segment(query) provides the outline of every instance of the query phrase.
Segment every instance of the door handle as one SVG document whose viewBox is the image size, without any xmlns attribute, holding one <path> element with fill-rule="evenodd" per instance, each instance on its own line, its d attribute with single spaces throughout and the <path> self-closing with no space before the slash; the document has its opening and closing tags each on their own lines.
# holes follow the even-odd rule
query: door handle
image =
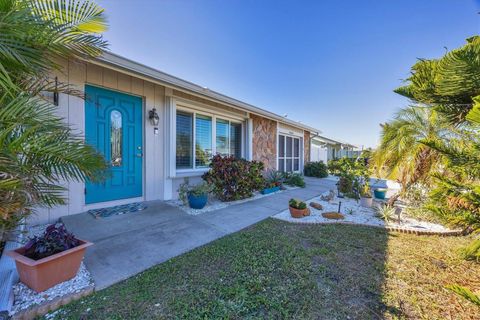
<svg viewBox="0 0 480 320">
<path fill-rule="evenodd" d="M 138 153 L 137 152 L 136 157 L 142 158 L 143 157 L 143 153 Z"/>
</svg>

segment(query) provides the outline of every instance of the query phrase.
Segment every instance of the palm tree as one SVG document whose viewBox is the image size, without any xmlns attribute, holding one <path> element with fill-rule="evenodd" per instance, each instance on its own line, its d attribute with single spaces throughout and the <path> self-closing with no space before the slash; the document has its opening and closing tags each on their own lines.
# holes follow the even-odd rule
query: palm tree
<svg viewBox="0 0 480 320">
<path fill-rule="evenodd" d="M 53 206 L 65 203 L 61 182 L 73 180 L 81 181 L 101 179 L 104 175 L 106 164 L 102 156 L 92 147 L 85 144 L 82 137 L 74 133 L 56 114 L 56 107 L 43 99 L 40 93 L 46 90 L 59 90 L 52 86 L 51 71 L 60 68 L 57 63 L 59 58 L 83 58 L 97 56 L 107 44 L 99 34 L 105 30 L 106 24 L 102 9 L 90 0 L 0 0 L 0 230 L 2 239 L 38 206 Z M 61 85 L 59 89 L 68 92 L 68 85 Z"/>
<path fill-rule="evenodd" d="M 59 58 L 80 58 L 98 56 L 107 45 L 100 34 L 106 30 L 106 21 L 102 8 L 89 0 L 0 0 L 0 68 L 0 79 L 3 90 L 11 89 L 12 84 L 29 91 L 33 89 L 42 90 L 49 81 L 48 76 L 53 69 L 60 69 Z"/>
<path fill-rule="evenodd" d="M 401 194 L 416 183 L 429 183 L 429 175 L 432 171 L 440 168 L 441 159 L 438 153 L 434 150 L 422 143 L 424 140 L 437 141 L 442 139 L 451 134 L 450 127 L 443 117 L 431 108 L 425 107 L 412 106 L 398 112 L 395 116 L 393 120 L 382 125 L 381 141 L 379 146 L 373 154 L 371 164 L 378 176 L 396 180 L 402 185 Z"/>
<path fill-rule="evenodd" d="M 419 104 L 432 107 L 449 119 L 450 123 L 457 124 L 464 122 L 467 115 L 473 107 L 474 103 L 473 98 L 480 96 L 480 36 L 475 36 L 467 39 L 467 43 L 462 47 L 447 52 L 444 56 L 439 59 L 420 59 L 412 68 L 411 75 L 406 81 L 406 85 L 395 90 L 395 92 L 406 97 Z"/>
</svg>

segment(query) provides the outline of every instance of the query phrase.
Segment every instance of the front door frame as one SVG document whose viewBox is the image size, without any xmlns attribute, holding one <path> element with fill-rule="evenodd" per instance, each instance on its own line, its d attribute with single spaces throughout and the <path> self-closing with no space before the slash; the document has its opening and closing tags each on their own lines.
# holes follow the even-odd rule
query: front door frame
<svg viewBox="0 0 480 320">
<path fill-rule="evenodd" d="M 90 86 L 115 92 L 129 95 L 141 98 L 142 117 L 141 121 L 142 141 L 143 150 L 142 165 L 142 195 L 138 197 L 127 198 L 100 202 L 87 204 L 86 201 L 86 185 L 84 182 L 83 205 L 84 209 L 87 210 L 96 209 L 121 205 L 138 202 L 142 202 L 146 200 L 146 155 L 147 151 L 146 136 L 146 127 L 145 123 L 146 119 L 146 100 L 145 96 L 123 91 L 117 89 L 96 84 L 87 82 L 84 83 L 84 90 L 87 85 Z M 86 131 L 86 118 L 84 124 L 84 135 Z M 85 109 L 83 113 L 85 115 Z"/>
</svg>

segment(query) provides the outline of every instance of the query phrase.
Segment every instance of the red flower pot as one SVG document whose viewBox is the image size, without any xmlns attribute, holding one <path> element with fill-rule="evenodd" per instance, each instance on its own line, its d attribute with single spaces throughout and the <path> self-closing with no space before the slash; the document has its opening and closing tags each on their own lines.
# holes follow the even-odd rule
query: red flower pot
<svg viewBox="0 0 480 320">
<path fill-rule="evenodd" d="M 38 260 L 34 260 L 24 256 L 25 249 L 22 247 L 11 251 L 7 251 L 6 254 L 13 258 L 16 263 L 16 267 L 21 281 L 36 292 L 42 292 L 60 283 L 74 278 L 78 271 L 82 260 L 84 256 L 86 248 L 94 244 L 80 239 L 80 245 L 68 250 L 43 258 Z"/>
<path fill-rule="evenodd" d="M 309 215 L 309 210 L 308 208 L 302 209 L 297 209 L 289 206 L 289 210 L 292 217 L 295 218 L 301 218 Z"/>
</svg>

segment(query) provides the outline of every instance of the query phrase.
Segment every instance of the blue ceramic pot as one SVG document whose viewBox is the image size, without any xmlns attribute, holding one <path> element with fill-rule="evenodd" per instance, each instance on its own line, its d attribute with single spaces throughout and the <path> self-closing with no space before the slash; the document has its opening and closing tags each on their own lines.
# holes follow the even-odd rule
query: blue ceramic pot
<svg viewBox="0 0 480 320">
<path fill-rule="evenodd" d="M 194 209 L 200 209 L 204 208 L 208 200 L 208 196 L 206 194 L 204 195 L 196 196 L 192 194 L 189 194 L 188 197 L 189 206 Z"/>
<path fill-rule="evenodd" d="M 261 191 L 262 194 L 269 194 L 280 190 L 280 187 L 278 186 L 275 187 L 267 188 Z"/>
<path fill-rule="evenodd" d="M 380 199 L 385 199 L 387 190 L 385 189 L 376 189 L 375 188 L 374 193 L 375 198 Z"/>
</svg>

